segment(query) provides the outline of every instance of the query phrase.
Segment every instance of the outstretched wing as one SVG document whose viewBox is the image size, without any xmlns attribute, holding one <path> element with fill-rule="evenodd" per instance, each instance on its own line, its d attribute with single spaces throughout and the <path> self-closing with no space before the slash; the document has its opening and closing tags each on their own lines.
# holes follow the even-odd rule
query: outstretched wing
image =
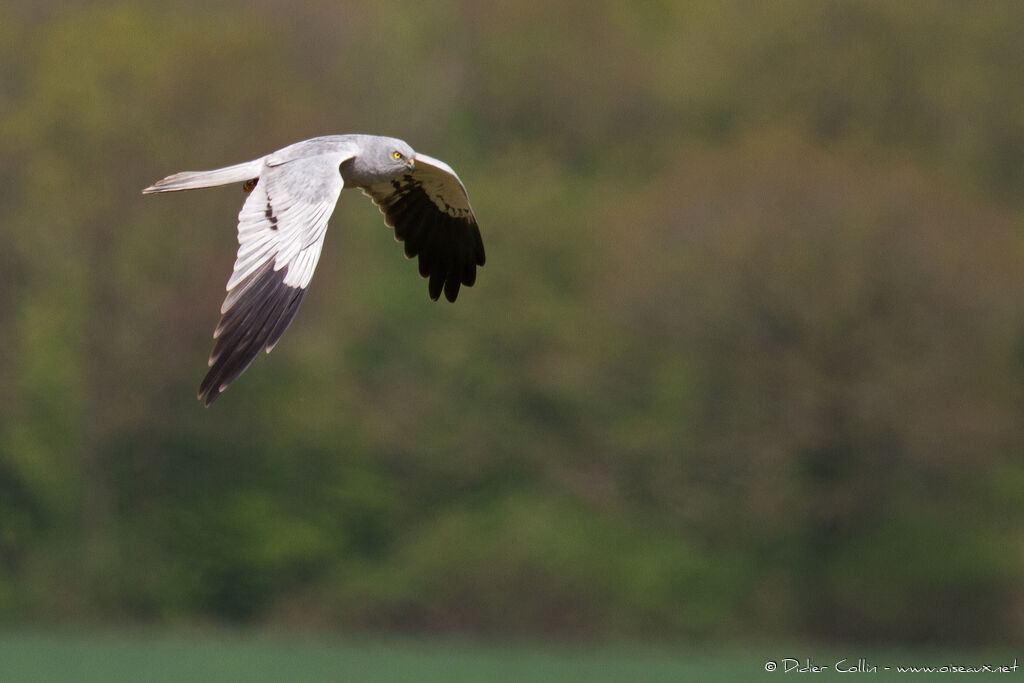
<svg viewBox="0 0 1024 683">
<path fill-rule="evenodd" d="M 394 227 L 396 240 L 404 242 L 405 255 L 409 258 L 419 256 L 419 273 L 429 280 L 429 296 L 436 301 L 443 291 L 449 301 L 455 302 L 461 285 L 472 286 L 476 278 L 476 268 L 485 264 L 485 253 L 480 232 L 465 189 L 455 172 L 446 163 L 417 153 L 413 171 L 388 181 L 370 184 L 362 189 L 384 213 L 387 225 Z"/>
<path fill-rule="evenodd" d="M 238 253 L 232 274 L 227 284 L 228 293 L 221 307 L 221 319 L 214 333 L 215 344 L 209 360 L 210 369 L 199 389 L 199 397 L 208 405 L 249 366 L 262 349 L 270 351 L 293 319 L 303 299 L 319 258 L 328 222 L 344 184 L 338 169 L 339 160 L 336 154 L 295 159 L 275 165 L 272 159 L 265 164 L 238 216 Z"/>
</svg>

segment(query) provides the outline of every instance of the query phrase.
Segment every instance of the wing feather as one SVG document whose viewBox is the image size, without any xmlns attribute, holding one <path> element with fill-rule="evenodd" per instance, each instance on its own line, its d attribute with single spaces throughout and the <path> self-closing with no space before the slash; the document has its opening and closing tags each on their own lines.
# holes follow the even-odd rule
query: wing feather
<svg viewBox="0 0 1024 683">
<path fill-rule="evenodd" d="M 270 351 L 290 324 L 300 306 L 318 262 L 328 222 L 343 187 L 338 165 L 345 157 L 333 154 L 291 159 L 271 165 L 265 164 L 255 186 L 249 194 L 238 216 L 238 250 L 232 274 L 227 283 L 227 294 L 221 307 L 221 318 L 214 332 L 215 343 L 209 359 L 210 369 L 199 387 L 199 397 L 208 405 L 248 367 L 262 350 Z"/>
<path fill-rule="evenodd" d="M 455 301 L 462 285 L 471 286 L 476 280 L 476 267 L 485 265 L 485 254 L 482 238 L 465 189 L 455 172 L 446 163 L 417 153 L 414 170 L 395 179 L 370 184 L 362 189 L 384 213 L 387 225 L 394 228 L 396 240 L 403 242 L 405 255 L 409 258 L 418 257 L 420 276 L 429 279 L 428 290 L 431 299 L 437 300 L 443 292 L 448 301 Z"/>
</svg>

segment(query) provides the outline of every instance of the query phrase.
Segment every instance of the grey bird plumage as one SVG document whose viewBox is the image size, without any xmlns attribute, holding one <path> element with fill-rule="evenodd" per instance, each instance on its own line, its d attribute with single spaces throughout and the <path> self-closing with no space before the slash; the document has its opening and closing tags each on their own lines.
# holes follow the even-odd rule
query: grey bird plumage
<svg viewBox="0 0 1024 683">
<path fill-rule="evenodd" d="M 329 218 L 343 188 L 358 188 L 375 202 L 404 248 L 406 258 L 418 257 L 421 277 L 428 278 L 429 296 L 436 301 L 442 294 L 454 303 L 462 285 L 473 286 L 477 267 L 486 263 L 481 235 L 464 186 L 454 171 L 446 163 L 416 152 L 405 142 L 395 138 L 366 135 L 334 135 L 309 139 L 286 147 L 258 159 L 214 170 L 175 173 L 142 190 L 144 194 L 179 191 L 241 182 L 248 195 L 238 216 L 238 252 L 214 335 L 215 343 L 209 361 L 210 369 L 200 385 L 199 397 L 208 406 L 250 365 L 262 349 L 270 352 L 294 317 L 307 290 L 319 258 Z"/>
</svg>

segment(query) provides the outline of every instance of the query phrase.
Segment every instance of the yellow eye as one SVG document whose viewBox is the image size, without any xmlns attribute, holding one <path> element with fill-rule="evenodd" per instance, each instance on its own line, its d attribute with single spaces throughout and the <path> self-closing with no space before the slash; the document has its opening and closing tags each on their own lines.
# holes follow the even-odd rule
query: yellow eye
<svg viewBox="0 0 1024 683">
<path fill-rule="evenodd" d="M 402 158 L 402 154 L 398 151 L 394 151 L 392 155 L 394 159 L 398 160 Z"/>
</svg>

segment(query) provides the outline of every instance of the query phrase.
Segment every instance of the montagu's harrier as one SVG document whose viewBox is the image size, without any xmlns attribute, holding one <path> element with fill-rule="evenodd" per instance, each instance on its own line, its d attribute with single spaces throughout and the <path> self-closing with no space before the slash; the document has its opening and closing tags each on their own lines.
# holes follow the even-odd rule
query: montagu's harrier
<svg viewBox="0 0 1024 683">
<path fill-rule="evenodd" d="M 173 174 L 144 189 L 143 194 L 169 192 L 241 182 L 248 195 L 238 216 L 238 252 L 214 337 L 215 343 L 209 361 L 210 368 L 197 393 L 207 406 L 239 376 L 264 348 L 269 353 L 296 314 L 316 268 L 330 215 L 344 187 L 360 188 L 380 209 L 408 258 L 419 256 L 419 273 L 429 280 L 429 296 L 436 301 L 443 292 L 448 301 L 455 301 L 461 285 L 474 285 L 477 267 L 485 264 L 485 254 L 480 232 L 465 189 L 455 172 L 446 163 L 415 152 L 402 139 L 365 135 L 337 135 L 308 139 L 249 162 L 214 170 Z"/>
</svg>

